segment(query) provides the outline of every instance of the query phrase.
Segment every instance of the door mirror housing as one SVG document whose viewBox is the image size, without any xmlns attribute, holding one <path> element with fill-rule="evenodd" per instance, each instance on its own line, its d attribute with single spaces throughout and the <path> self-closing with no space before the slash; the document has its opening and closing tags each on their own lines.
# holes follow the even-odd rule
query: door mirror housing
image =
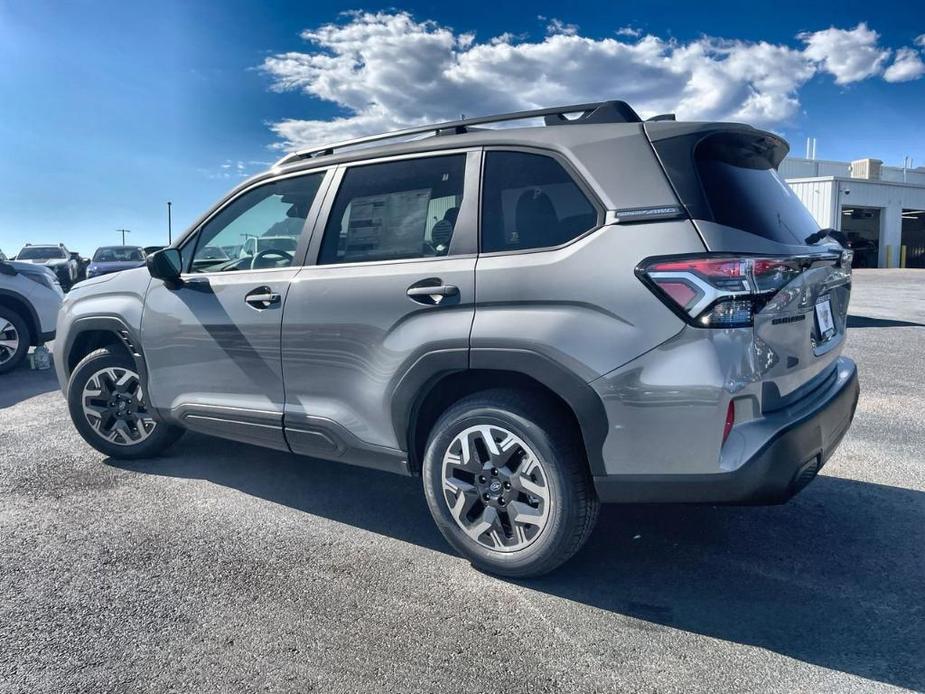
<svg viewBox="0 0 925 694">
<path fill-rule="evenodd" d="M 174 248 L 166 248 L 149 255 L 146 259 L 146 264 L 152 277 L 162 280 L 167 284 L 169 288 L 174 288 L 181 285 L 182 259 L 180 251 Z"/>
</svg>

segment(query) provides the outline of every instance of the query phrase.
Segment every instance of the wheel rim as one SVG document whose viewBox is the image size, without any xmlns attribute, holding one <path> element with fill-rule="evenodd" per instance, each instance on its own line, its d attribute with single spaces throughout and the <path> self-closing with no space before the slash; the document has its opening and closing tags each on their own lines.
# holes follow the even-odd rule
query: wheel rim
<svg viewBox="0 0 925 694">
<path fill-rule="evenodd" d="M 547 473 L 541 461 L 524 441 L 505 428 L 494 425 L 480 425 L 466 429 L 453 439 L 443 458 L 442 475 L 444 499 L 456 523 L 469 538 L 486 548 L 500 552 L 510 552 L 523 549 L 536 541 L 546 527 L 551 505 Z"/>
<path fill-rule="evenodd" d="M 87 421 L 97 434 L 110 443 L 125 446 L 135 445 L 147 439 L 157 426 L 147 408 L 139 374 L 129 369 L 118 367 L 109 367 L 98 371 L 89 378 L 83 389 L 82 398 L 83 410 Z"/>
<path fill-rule="evenodd" d="M 0 317 L 0 365 L 4 364 L 12 360 L 19 350 L 20 344 L 20 339 L 18 331 L 12 323 L 4 318 Z"/>
</svg>

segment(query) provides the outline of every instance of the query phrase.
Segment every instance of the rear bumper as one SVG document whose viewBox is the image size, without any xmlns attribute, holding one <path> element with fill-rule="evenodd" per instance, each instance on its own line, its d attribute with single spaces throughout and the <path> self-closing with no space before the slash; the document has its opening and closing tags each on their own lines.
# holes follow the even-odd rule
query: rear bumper
<svg viewBox="0 0 925 694">
<path fill-rule="evenodd" d="M 856 365 L 852 360 L 842 357 L 836 363 L 836 378 L 793 407 L 774 415 L 775 428 L 756 452 L 735 471 L 704 474 L 640 475 L 606 475 L 594 477 L 595 486 L 601 502 L 632 503 L 674 503 L 771 504 L 786 501 L 810 482 L 836 449 L 852 421 L 859 396 L 859 388 Z"/>
</svg>

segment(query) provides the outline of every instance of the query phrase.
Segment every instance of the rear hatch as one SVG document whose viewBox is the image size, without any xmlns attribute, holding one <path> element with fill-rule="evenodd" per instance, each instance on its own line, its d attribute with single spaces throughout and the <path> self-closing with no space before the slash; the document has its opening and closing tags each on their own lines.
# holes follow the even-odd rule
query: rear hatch
<svg viewBox="0 0 925 694">
<path fill-rule="evenodd" d="M 790 148 L 776 135 L 739 124 L 646 123 L 646 130 L 665 171 L 709 251 L 698 258 L 655 259 L 644 268 L 644 280 L 656 285 L 694 326 L 717 328 L 754 328 L 748 368 L 741 371 L 762 382 L 762 409 L 767 412 L 784 407 L 834 376 L 834 363 L 844 344 L 851 283 L 851 253 L 824 235 L 807 209 L 778 174 L 777 167 Z"/>
</svg>

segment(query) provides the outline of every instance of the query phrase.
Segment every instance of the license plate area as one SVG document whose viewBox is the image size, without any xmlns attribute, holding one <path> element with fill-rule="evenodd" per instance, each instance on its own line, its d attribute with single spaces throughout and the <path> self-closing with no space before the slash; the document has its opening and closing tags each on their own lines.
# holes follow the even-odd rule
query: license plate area
<svg viewBox="0 0 925 694">
<path fill-rule="evenodd" d="M 836 332 L 836 328 L 832 311 L 831 300 L 829 296 L 825 295 L 817 300 L 814 311 L 815 315 L 816 339 L 817 344 L 822 344 L 826 342 L 834 336 Z"/>
</svg>

